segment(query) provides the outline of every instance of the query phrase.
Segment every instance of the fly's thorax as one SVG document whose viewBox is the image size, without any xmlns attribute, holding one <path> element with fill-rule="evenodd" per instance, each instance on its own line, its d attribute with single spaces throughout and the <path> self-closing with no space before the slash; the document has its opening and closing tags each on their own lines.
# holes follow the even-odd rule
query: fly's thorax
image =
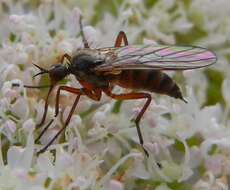
<svg viewBox="0 0 230 190">
<path fill-rule="evenodd" d="M 73 74 L 84 73 L 90 73 L 94 67 L 98 66 L 99 65 L 104 63 L 105 61 L 105 56 L 101 54 L 100 53 L 98 50 L 90 49 L 84 49 L 77 51 L 73 56 L 71 62 L 71 64 L 69 68 L 71 73 Z"/>
</svg>

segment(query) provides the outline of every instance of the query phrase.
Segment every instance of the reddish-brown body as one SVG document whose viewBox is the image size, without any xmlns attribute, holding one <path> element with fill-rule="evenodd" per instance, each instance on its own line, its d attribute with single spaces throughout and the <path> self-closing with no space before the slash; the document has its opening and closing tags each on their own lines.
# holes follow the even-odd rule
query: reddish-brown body
<svg viewBox="0 0 230 190">
<path fill-rule="evenodd" d="M 166 74 L 160 71 L 156 70 L 125 70 L 120 73 L 120 74 L 108 76 L 108 82 L 109 80 L 111 84 L 119 85 L 121 87 L 136 90 L 141 90 L 158 93 L 168 95 L 175 98 L 182 98 L 182 95 L 179 88 L 175 82 Z"/>
<path fill-rule="evenodd" d="M 64 79 L 67 75 L 71 74 L 75 76 L 82 86 L 82 88 L 75 88 L 67 86 L 59 86 L 56 94 L 55 117 L 59 114 L 59 102 L 61 90 L 77 95 L 69 114 L 63 126 L 45 147 L 38 152 L 38 154 L 44 152 L 65 129 L 69 123 L 79 100 L 81 96 L 86 96 L 96 101 L 100 101 L 102 93 L 103 93 L 112 98 L 118 100 L 124 100 L 145 99 L 147 100 L 135 119 L 135 122 L 140 143 L 147 157 L 148 153 L 143 146 L 144 143 L 139 124 L 141 118 L 151 102 L 152 96 L 147 92 L 154 92 L 167 95 L 185 101 L 177 84 L 166 74 L 162 72 L 163 69 L 168 70 L 180 70 L 200 68 L 210 65 L 216 61 L 215 55 L 211 52 L 203 48 L 188 46 L 190 47 L 162 46 L 155 46 L 153 45 L 142 48 L 132 46 L 128 46 L 128 42 L 125 33 L 121 31 L 117 37 L 114 48 L 90 49 L 88 43 L 85 38 L 81 21 L 80 18 L 80 29 L 84 45 L 84 48 L 75 52 L 73 56 L 66 54 L 62 56 L 61 64 L 54 65 L 51 69 L 47 70 L 37 65 L 34 65 L 42 71 L 36 75 L 48 73 L 50 78 L 51 83 L 49 91 L 46 98 L 43 116 L 41 122 L 36 126 L 38 127 L 42 126 L 45 121 L 48 108 L 48 99 L 54 87 L 60 80 Z M 132 92 L 128 93 L 115 94 L 111 91 L 115 85 L 133 90 Z M 53 121 L 53 118 L 36 139 L 36 143 L 49 127 Z M 63 64 L 65 58 L 69 61 L 68 65 Z M 31 88 L 36 88 L 32 86 L 24 86 Z M 121 47 L 123 42 L 125 47 Z M 38 86 L 37 88 L 41 88 L 43 86 Z"/>
</svg>

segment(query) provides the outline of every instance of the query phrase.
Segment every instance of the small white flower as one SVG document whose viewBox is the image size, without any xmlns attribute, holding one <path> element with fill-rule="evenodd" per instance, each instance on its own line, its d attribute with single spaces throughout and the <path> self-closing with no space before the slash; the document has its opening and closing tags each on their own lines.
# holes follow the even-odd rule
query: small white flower
<svg viewBox="0 0 230 190">
<path fill-rule="evenodd" d="M 206 166 L 208 171 L 212 172 L 213 174 L 217 176 L 217 175 L 221 175 L 223 173 L 222 171 L 222 167 L 223 157 L 219 155 L 213 155 L 215 156 L 210 156 L 206 159 L 205 163 L 205 167 Z"/>
<path fill-rule="evenodd" d="M 116 180 L 111 180 L 109 183 L 109 185 L 108 190 L 123 190 L 124 188 L 123 184 L 120 182 Z"/>
<path fill-rule="evenodd" d="M 35 122 L 31 119 L 26 120 L 23 124 L 22 127 L 26 132 L 30 132 L 28 131 L 32 130 L 32 132 L 35 128 Z"/>
<path fill-rule="evenodd" d="M 174 21 L 176 22 L 172 23 L 174 24 L 173 27 L 174 27 L 174 31 L 181 33 L 185 33 L 189 31 L 193 26 L 194 25 L 183 17 L 181 18 L 180 18 Z"/>
<path fill-rule="evenodd" d="M 195 146 L 191 147 L 190 152 L 191 157 L 190 155 L 189 165 L 191 168 L 195 168 L 199 166 L 201 164 L 202 160 L 202 156 L 201 151 L 198 147 Z"/>
<path fill-rule="evenodd" d="M 7 120 L 3 125 L 0 131 L 9 139 L 7 140 L 13 141 L 13 137 L 16 130 L 16 126 L 15 122 L 14 122 L 11 120 Z"/>
<path fill-rule="evenodd" d="M 66 53 L 70 55 L 71 55 L 73 51 L 73 47 L 74 48 L 70 42 L 64 40 L 60 42 L 57 46 L 58 52 L 60 55 L 64 55 Z"/>
<path fill-rule="evenodd" d="M 228 137 L 224 137 L 220 138 L 208 138 L 204 141 L 203 142 L 201 145 L 201 150 L 203 155 L 206 156 L 208 155 L 208 153 L 214 144 L 215 145 L 219 147 L 217 148 L 219 148 L 226 151 L 229 149 L 230 145 L 230 141 Z"/>
<path fill-rule="evenodd" d="M 35 17 L 34 17 L 31 15 L 20 15 L 12 14 L 14 15 L 10 15 L 9 19 L 10 27 L 11 25 L 11 30 L 15 32 L 15 33 L 19 32 L 30 31 L 33 29 L 34 29 Z"/>
<path fill-rule="evenodd" d="M 166 185 L 167 184 L 162 184 L 158 186 L 157 186 L 155 190 L 173 190 Z"/>
<path fill-rule="evenodd" d="M 228 105 L 229 107 L 230 105 L 230 89 L 229 91 L 230 87 L 230 80 L 229 79 L 225 79 L 223 82 L 222 87 L 222 93 L 225 100 Z"/>
<path fill-rule="evenodd" d="M 149 172 L 146 169 L 144 164 L 143 159 L 135 159 L 134 162 L 133 167 L 128 171 L 128 175 L 132 176 L 133 177 L 140 178 L 138 179 L 142 179 L 146 180 L 151 178 L 149 177 L 151 177 Z"/>
<path fill-rule="evenodd" d="M 98 42 L 98 34 L 96 30 L 91 26 L 85 26 L 83 29 L 85 33 L 85 36 L 88 42 L 91 46 L 92 47 L 96 46 L 93 44 L 96 44 L 97 46 Z"/>
<path fill-rule="evenodd" d="M 11 105 L 11 107 L 10 111 L 21 119 L 23 120 L 23 119 L 27 118 L 29 113 L 29 109 L 27 103 L 25 99 L 20 97 L 20 98 L 17 99 L 15 103 Z"/>
<path fill-rule="evenodd" d="M 29 172 L 31 171 L 32 162 L 34 149 L 34 140 L 32 134 L 32 130 L 27 137 L 27 142 L 25 148 L 19 147 L 14 146 L 10 147 L 7 153 L 7 164 L 5 165 L 2 163 L 0 167 L 1 168 L 0 177 L 0 187 L 4 189 L 16 189 L 20 190 L 27 189 L 42 189 L 45 179 L 42 175 L 36 175 L 32 176 Z"/>
<path fill-rule="evenodd" d="M 204 179 L 200 179 L 194 186 L 193 189 L 196 190 L 206 190 L 215 189 L 228 190 L 228 186 L 226 180 L 225 180 L 221 178 L 215 178 L 215 177 L 211 172 L 207 172 L 203 178 Z"/>
</svg>

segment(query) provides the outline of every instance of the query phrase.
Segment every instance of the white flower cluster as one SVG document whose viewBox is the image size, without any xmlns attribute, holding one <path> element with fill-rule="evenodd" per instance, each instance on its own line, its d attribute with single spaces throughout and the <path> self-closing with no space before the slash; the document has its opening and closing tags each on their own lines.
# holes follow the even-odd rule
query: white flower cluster
<svg viewBox="0 0 230 190">
<path fill-rule="evenodd" d="M 30 190 L 55 189 L 79 190 L 96 189 L 116 190 L 131 189 L 145 189 L 168 190 L 186 189 L 201 190 L 227 190 L 230 173 L 230 69 L 229 65 L 230 45 L 230 4 L 229 0 L 189 0 L 185 1 L 167 0 L 157 1 L 145 0 L 94 1 L 84 0 L 44 0 L 40 1 L 26 0 L 19 1 L 11 0 L 0 0 L 0 130 L 1 134 L 0 145 L 0 189 Z M 145 142 L 144 147 L 149 153 L 148 159 L 140 147 L 136 129 L 131 120 L 140 111 L 143 101 L 133 101 L 119 102 L 103 96 L 99 103 L 90 100 L 86 97 L 82 97 L 64 134 L 42 154 L 36 156 L 36 151 L 45 145 L 59 131 L 67 117 L 74 100 L 74 95 L 67 93 L 63 93 L 60 98 L 60 113 L 40 141 L 42 145 L 35 144 L 34 139 L 42 131 L 35 126 L 41 121 L 44 110 L 44 99 L 47 91 L 43 89 L 26 89 L 23 85 L 49 85 L 49 78 L 45 76 L 32 77 L 37 71 L 32 62 L 47 69 L 52 65 L 59 63 L 63 54 L 67 53 L 71 55 L 79 48 L 83 47 L 80 35 L 79 24 L 79 15 L 83 15 L 84 31 L 91 47 L 95 48 L 113 46 L 115 37 L 121 29 L 127 33 L 129 43 L 155 43 L 174 44 L 188 42 L 215 50 L 218 56 L 218 63 L 207 72 L 200 71 L 186 71 L 182 73 L 170 73 L 179 82 L 188 103 L 164 96 L 153 95 L 153 100 L 140 123 Z M 47 116 L 46 123 L 53 119 L 55 90 L 51 95 Z M 66 86 L 80 87 L 74 76 L 70 76 L 64 82 Z M 116 88 L 118 93 L 123 89 Z"/>
</svg>

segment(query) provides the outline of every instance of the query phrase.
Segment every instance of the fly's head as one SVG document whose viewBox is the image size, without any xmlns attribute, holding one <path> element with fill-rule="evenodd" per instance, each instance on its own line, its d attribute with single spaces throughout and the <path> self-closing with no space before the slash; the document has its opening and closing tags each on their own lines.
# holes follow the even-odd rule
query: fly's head
<svg viewBox="0 0 230 190">
<path fill-rule="evenodd" d="M 39 76 L 37 75 L 45 74 L 45 73 L 49 74 L 50 80 L 51 80 L 51 84 L 54 85 L 59 81 L 63 79 L 69 74 L 70 74 L 69 66 L 68 68 L 66 65 L 62 64 L 57 64 L 53 66 L 48 70 L 45 69 L 35 64 L 34 65 L 41 70 L 40 71 L 40 72 L 33 76 L 34 77 Z"/>
</svg>

